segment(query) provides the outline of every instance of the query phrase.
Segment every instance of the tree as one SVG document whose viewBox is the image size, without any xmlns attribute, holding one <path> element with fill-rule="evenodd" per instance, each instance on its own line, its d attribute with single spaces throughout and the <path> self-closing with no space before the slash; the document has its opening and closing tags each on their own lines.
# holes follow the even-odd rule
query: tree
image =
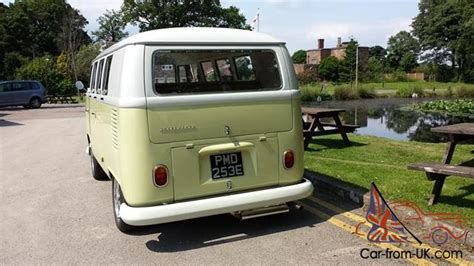
<svg viewBox="0 0 474 266">
<path fill-rule="evenodd" d="M 91 33 L 96 37 L 96 41 L 104 43 L 106 47 L 108 47 L 124 38 L 128 36 L 128 32 L 125 32 L 124 29 L 126 25 L 123 20 L 122 13 L 112 10 L 106 10 L 106 13 L 99 17 L 97 21 L 99 24 L 99 29 Z"/>
<path fill-rule="evenodd" d="M 63 18 L 63 21 L 57 40 L 62 51 L 66 55 L 66 59 L 67 69 L 69 74 L 72 79 L 77 80 L 77 75 L 75 59 L 76 61 L 76 55 L 78 51 L 80 46 L 91 41 L 89 37 L 83 30 L 86 24 L 88 24 L 87 20 L 80 14 L 79 10 L 71 8 L 66 11 L 67 12 Z"/>
<path fill-rule="evenodd" d="M 374 82 L 378 82 L 383 81 L 384 69 L 384 60 L 380 60 L 375 56 L 371 56 L 373 57 L 369 57 L 368 64 L 367 80 Z"/>
<path fill-rule="evenodd" d="M 222 7 L 219 0 L 203 0 L 199 1 L 191 0 L 150 1 L 124 0 L 121 11 L 124 17 L 124 21 L 139 26 L 141 32 L 154 29 L 176 27 L 220 27 L 244 29 L 250 30 L 250 26 L 246 22 L 246 18 L 240 13 L 238 8 L 231 6 L 227 8 Z"/>
<path fill-rule="evenodd" d="M 339 77 L 339 70 L 340 62 L 337 58 L 333 56 L 329 56 L 321 60 L 320 64 L 319 65 L 319 70 L 318 72 L 320 77 L 325 80 L 334 82 L 338 81 Z"/>
<path fill-rule="evenodd" d="M 358 45 L 357 41 L 353 38 L 351 38 L 346 47 L 344 60 L 342 60 L 340 65 L 339 72 L 340 81 L 345 82 L 351 82 L 355 80 L 355 76 L 356 56 L 356 50 L 358 46 Z"/>
<path fill-rule="evenodd" d="M 8 54 L 13 55 L 19 55 L 23 57 L 31 58 L 40 57 L 44 55 L 58 56 L 63 48 L 58 38 L 61 32 L 64 32 L 65 19 L 71 16 L 71 14 L 80 16 L 80 19 L 87 23 L 87 20 L 79 14 L 64 0 L 18 0 L 10 3 L 8 7 L 4 5 L 0 5 L 0 56 Z M 13 74 L 20 65 L 9 65 L 14 69 L 8 69 L 5 67 L 6 61 L 3 62 L 4 68 L 0 67 L 0 78 L 4 78 Z M 79 30 L 82 36 L 88 39 L 87 34 L 82 27 L 73 31 Z"/>
<path fill-rule="evenodd" d="M 377 45 L 369 48 L 369 58 L 374 58 L 379 61 L 384 61 L 387 53 L 386 49 L 378 45 Z"/>
<path fill-rule="evenodd" d="M 421 0 L 419 4 L 419 13 L 414 19 L 412 25 L 414 34 L 419 40 L 422 48 L 426 55 L 424 58 L 429 61 L 433 61 L 439 64 L 449 63 L 453 72 L 455 72 L 458 80 L 474 80 L 472 69 L 474 68 L 474 2 L 467 0 L 433 1 L 435 0 Z"/>
<path fill-rule="evenodd" d="M 97 44 L 82 45 L 76 56 L 76 65 L 78 80 L 82 81 L 85 84 L 89 82 L 90 78 L 91 67 L 91 63 L 96 56 L 100 53 L 101 49 L 100 45 L 96 43 Z"/>
<path fill-rule="evenodd" d="M 417 66 L 417 59 L 420 52 L 420 47 L 417 39 L 414 38 L 413 35 L 406 31 L 401 31 L 395 35 L 390 37 L 388 41 L 387 48 L 387 55 L 388 65 L 394 70 L 399 70 L 408 72 Z"/>
<path fill-rule="evenodd" d="M 294 64 L 302 64 L 306 62 L 306 60 L 307 52 L 304 50 L 299 50 L 295 52 L 294 52 L 292 56 L 292 60 Z"/>
</svg>

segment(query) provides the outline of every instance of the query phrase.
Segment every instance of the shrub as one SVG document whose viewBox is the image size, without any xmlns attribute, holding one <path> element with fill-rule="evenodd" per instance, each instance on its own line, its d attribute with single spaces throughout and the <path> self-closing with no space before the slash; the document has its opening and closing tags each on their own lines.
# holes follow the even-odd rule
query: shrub
<svg viewBox="0 0 474 266">
<path fill-rule="evenodd" d="M 463 98 L 474 98 L 474 88 L 470 88 L 462 86 L 457 88 L 456 88 L 455 92 L 458 97 Z"/>
<path fill-rule="evenodd" d="M 377 98 L 377 95 L 374 89 L 373 88 L 369 88 L 359 87 L 357 90 L 357 92 L 360 98 L 366 99 L 370 99 Z"/>
<path fill-rule="evenodd" d="M 408 79 L 405 72 L 398 71 L 394 71 L 396 72 L 391 73 L 386 76 L 386 82 L 402 82 L 413 81 L 409 79 Z"/>
<path fill-rule="evenodd" d="M 73 82 L 70 80 L 58 69 L 56 64 L 52 57 L 48 56 L 44 56 L 42 57 L 38 57 L 23 65 L 16 71 L 15 76 L 16 79 L 34 80 L 38 80 L 45 86 L 48 91 L 48 94 L 66 94 L 74 92 Z"/>
<path fill-rule="evenodd" d="M 359 97 L 358 92 L 350 87 L 346 86 L 339 86 L 341 87 L 336 87 L 334 91 L 334 98 L 337 100 L 345 100 L 358 99 Z"/>
<path fill-rule="evenodd" d="M 413 97 L 414 93 L 415 94 L 419 97 L 420 97 L 424 96 L 424 92 L 422 88 L 417 86 L 409 86 L 407 87 L 402 87 L 397 90 L 396 95 L 400 97 L 409 98 Z"/>
<path fill-rule="evenodd" d="M 316 69 L 310 68 L 305 68 L 303 72 L 298 74 L 297 73 L 297 77 L 299 84 L 308 84 L 316 82 L 318 79 L 318 74 Z"/>
</svg>

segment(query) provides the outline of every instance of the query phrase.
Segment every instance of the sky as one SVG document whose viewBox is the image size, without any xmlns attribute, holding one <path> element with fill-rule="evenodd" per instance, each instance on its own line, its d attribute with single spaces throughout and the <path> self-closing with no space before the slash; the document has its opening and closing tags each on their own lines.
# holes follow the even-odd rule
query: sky
<svg viewBox="0 0 474 266">
<path fill-rule="evenodd" d="M 227 7 L 231 5 L 238 7 L 250 25 L 260 9 L 260 24 L 259 31 L 273 36 L 287 43 L 290 53 L 300 49 L 316 49 L 317 39 L 321 38 L 325 39 L 325 47 L 334 47 L 337 41 L 337 37 L 341 37 L 344 42 L 352 36 L 363 46 L 370 46 L 379 45 L 385 47 L 389 36 L 393 35 L 402 30 L 410 30 L 411 19 L 418 14 L 418 1 L 414 0 L 221 0 L 222 6 Z M 97 18 L 108 9 L 119 10 L 123 0 L 67 0 L 71 5 L 78 10 L 88 19 L 89 23 L 86 28 L 89 32 L 98 29 Z M 129 26 L 126 30 L 132 35 L 138 33 L 138 27 Z M 14 0 L 0 0 L 4 3 L 10 3 Z"/>
</svg>

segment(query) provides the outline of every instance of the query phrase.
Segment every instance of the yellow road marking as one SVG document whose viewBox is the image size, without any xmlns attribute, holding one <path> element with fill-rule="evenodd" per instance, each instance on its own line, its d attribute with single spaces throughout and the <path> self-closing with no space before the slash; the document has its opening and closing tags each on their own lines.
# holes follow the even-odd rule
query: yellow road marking
<svg viewBox="0 0 474 266">
<path fill-rule="evenodd" d="M 300 201 L 299 203 L 307 210 L 317 216 L 328 221 L 328 222 L 351 233 L 355 233 L 355 227 L 346 223 L 345 223 L 340 220 L 310 206 Z M 405 258 L 414 264 L 419 265 L 437 265 L 425 259 L 410 258 Z M 389 249 L 401 252 L 404 250 L 393 245 L 386 243 L 370 243 L 375 245 L 384 249 Z M 363 239 L 366 239 L 366 236 L 358 234 L 353 234 Z"/>
<path fill-rule="evenodd" d="M 334 211 L 342 215 L 359 223 L 361 222 L 365 222 L 366 218 L 348 211 L 342 209 L 330 203 L 314 197 L 306 198 L 315 203 Z M 441 250 L 424 243 L 420 244 L 416 244 L 409 242 L 407 243 L 416 248 L 425 248 L 429 250 L 430 255 L 434 256 L 435 252 L 444 252 Z M 455 258 L 448 258 L 443 260 L 445 260 L 455 264 L 464 265 L 473 265 L 472 262 L 461 259 Z M 366 226 L 368 225 L 363 224 Z"/>
</svg>

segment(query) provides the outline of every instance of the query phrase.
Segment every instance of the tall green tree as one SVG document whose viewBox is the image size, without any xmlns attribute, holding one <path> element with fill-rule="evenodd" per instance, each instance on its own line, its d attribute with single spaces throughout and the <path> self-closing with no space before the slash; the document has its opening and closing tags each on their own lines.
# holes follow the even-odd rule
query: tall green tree
<svg viewBox="0 0 474 266">
<path fill-rule="evenodd" d="M 358 42 L 353 38 L 351 38 L 346 47 L 345 54 L 345 56 L 341 63 L 339 67 L 339 76 L 340 81 L 345 82 L 351 82 L 351 83 L 355 80 L 356 60 L 356 50 L 358 46 Z"/>
<path fill-rule="evenodd" d="M 398 70 L 408 72 L 417 66 L 417 62 L 418 56 L 420 52 L 420 47 L 417 39 L 414 38 L 412 34 L 406 31 L 401 31 L 393 36 L 389 37 L 387 45 L 387 58 L 389 66 L 394 70 Z"/>
<path fill-rule="evenodd" d="M 90 42 L 90 38 L 83 30 L 86 24 L 88 24 L 87 20 L 80 14 L 79 10 L 71 8 L 67 9 L 57 38 L 58 45 L 66 56 L 66 60 L 67 70 L 70 78 L 74 80 L 78 80 L 76 66 L 76 55 L 81 45 L 85 44 Z"/>
<path fill-rule="evenodd" d="M 244 29 L 250 29 L 250 27 L 246 22 L 246 18 L 240 13 L 239 9 L 233 6 L 226 8 L 222 7 L 219 0 L 203 0 L 199 1 L 193 0 L 146 1 L 124 0 L 121 11 L 124 16 L 124 21 L 133 25 L 138 25 L 141 31 L 145 31 L 154 29 L 176 27 L 220 27 Z"/>
<path fill-rule="evenodd" d="M 414 18 L 412 25 L 414 34 L 419 40 L 423 50 L 426 54 L 425 59 L 441 64 L 448 63 L 451 67 L 452 71 L 456 73 L 456 78 L 459 80 L 474 82 L 474 2 L 471 0 L 450 0 L 446 1 L 440 0 L 421 0 L 418 6 L 419 10 L 419 14 Z"/>
<path fill-rule="evenodd" d="M 292 58 L 293 63 L 296 64 L 302 64 L 306 62 L 306 60 L 307 52 L 304 50 L 297 50 L 297 51 L 293 53 Z"/>
<path fill-rule="evenodd" d="M 126 25 L 123 19 L 122 13 L 118 12 L 114 10 L 107 10 L 104 14 L 98 18 L 97 22 L 99 23 L 99 30 L 91 32 L 95 37 L 98 42 L 104 43 L 106 47 L 108 47 L 124 38 L 128 36 L 128 32 L 123 31 Z"/>
</svg>

